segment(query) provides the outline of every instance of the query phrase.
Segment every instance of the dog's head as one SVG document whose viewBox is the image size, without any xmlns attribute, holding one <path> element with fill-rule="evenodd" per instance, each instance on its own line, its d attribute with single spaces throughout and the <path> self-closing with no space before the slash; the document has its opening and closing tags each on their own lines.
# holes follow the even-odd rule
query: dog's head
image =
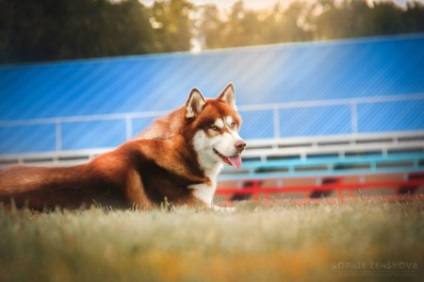
<svg viewBox="0 0 424 282">
<path fill-rule="evenodd" d="M 241 124 L 241 118 L 237 111 L 235 103 L 235 94 L 233 85 L 230 82 L 216 99 L 205 99 L 198 89 L 193 89 L 186 103 L 185 110 L 185 116 L 190 133 L 192 146 L 198 155 L 199 164 L 205 169 L 213 167 L 220 163 L 224 163 L 239 168 L 241 165 L 241 154 L 245 148 L 246 144 L 238 134 Z"/>
</svg>

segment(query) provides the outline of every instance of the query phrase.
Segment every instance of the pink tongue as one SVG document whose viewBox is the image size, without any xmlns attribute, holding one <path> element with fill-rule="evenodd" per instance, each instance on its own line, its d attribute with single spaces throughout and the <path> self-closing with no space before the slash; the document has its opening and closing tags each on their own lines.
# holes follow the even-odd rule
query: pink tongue
<svg viewBox="0 0 424 282">
<path fill-rule="evenodd" d="M 229 162 L 236 168 L 240 168 L 242 163 L 241 158 L 240 156 L 235 156 L 231 157 L 228 157 Z"/>
</svg>

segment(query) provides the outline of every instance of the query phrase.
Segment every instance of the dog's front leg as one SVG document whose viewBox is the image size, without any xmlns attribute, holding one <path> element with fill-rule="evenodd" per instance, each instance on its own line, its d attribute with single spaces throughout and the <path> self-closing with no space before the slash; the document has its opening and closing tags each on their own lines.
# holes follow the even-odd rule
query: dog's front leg
<svg viewBox="0 0 424 282">
<path fill-rule="evenodd" d="M 128 201 L 130 205 L 136 205 L 138 209 L 144 210 L 148 210 L 153 209 L 154 205 L 151 200 L 147 196 L 141 178 L 139 174 L 136 170 L 129 170 L 126 180 L 125 191 L 126 196 Z"/>
<path fill-rule="evenodd" d="M 224 207 L 218 206 L 212 203 L 211 208 L 212 210 L 220 212 L 235 212 L 236 210 L 236 208 L 234 207 Z"/>
</svg>

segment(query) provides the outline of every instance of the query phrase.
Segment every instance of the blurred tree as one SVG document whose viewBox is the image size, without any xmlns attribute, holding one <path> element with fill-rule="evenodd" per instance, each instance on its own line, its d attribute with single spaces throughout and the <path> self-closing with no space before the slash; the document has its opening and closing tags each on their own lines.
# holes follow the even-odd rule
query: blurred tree
<svg viewBox="0 0 424 282">
<path fill-rule="evenodd" d="M 286 9 L 282 9 L 279 3 L 275 5 L 271 13 L 267 16 L 266 20 L 268 28 L 263 30 L 265 37 L 264 41 L 268 43 L 288 42 L 305 41 L 312 39 L 312 34 L 308 24 L 308 17 L 310 13 L 310 5 L 304 1 L 294 1 Z"/>
<path fill-rule="evenodd" d="M 369 10 L 370 15 L 368 23 L 369 29 L 368 35 L 382 35 L 397 34 L 402 33 L 405 29 L 405 23 L 402 15 L 404 12 L 404 10 L 392 2 L 375 2 L 373 8 Z"/>
<path fill-rule="evenodd" d="M 244 2 L 241 0 L 235 3 L 232 8 L 228 21 L 225 23 L 223 32 L 225 36 L 223 43 L 223 47 L 245 46 L 250 45 L 255 45 L 263 43 L 261 36 L 261 31 L 266 27 L 258 18 L 258 12 L 253 11 L 245 9 Z"/>
<path fill-rule="evenodd" d="M 191 46 L 191 37 L 192 39 L 191 28 L 190 13 L 193 9 L 194 6 L 186 0 L 159 0 L 154 2 L 152 10 L 152 16 L 151 20 L 154 31 L 154 44 L 156 52 L 168 52 L 189 50 Z"/>
<path fill-rule="evenodd" d="M 149 16 L 148 10 L 136 0 L 128 0 L 112 3 L 106 0 L 42 0 L 38 1 L 28 0 L 3 0 L 5 8 L 0 11 L 1 25 L 0 48 L 1 54 L 0 59 L 2 63 L 26 62 L 31 61 L 46 61 L 70 59 L 148 53 L 153 51 L 152 29 L 148 20 Z"/>
<path fill-rule="evenodd" d="M 265 43 L 263 33 L 264 29 L 269 28 L 262 16 L 260 11 L 247 10 L 244 5 L 244 2 L 240 0 L 234 3 L 229 14 L 224 21 L 222 20 L 219 11 L 216 6 L 212 5 L 203 6 L 201 29 L 201 33 L 204 38 L 204 48 L 219 48 L 243 46 L 263 44 Z"/>
<path fill-rule="evenodd" d="M 205 48 L 214 48 L 233 47 L 250 45 L 300 41 L 333 39 L 418 32 L 424 32 L 424 5 L 420 2 L 408 2 L 405 9 L 390 1 L 376 1 L 372 3 L 365 0 L 318 0 L 314 1 L 300 0 L 294 1 L 284 8 L 278 1 L 270 11 L 254 11 L 246 9 L 242 0 L 234 4 L 225 21 L 216 6 L 210 6 L 204 9 L 203 16 L 202 31 Z"/>
<path fill-rule="evenodd" d="M 390 1 L 374 1 L 371 6 L 364 0 L 345 0 L 341 1 L 331 0 L 319 0 L 315 5 L 315 9 L 323 11 L 312 19 L 311 24 L 315 28 L 314 39 L 327 39 L 357 37 L 368 36 L 396 34 L 415 32 L 424 32 L 424 6 L 417 2 L 409 2 L 405 9 Z"/>
<path fill-rule="evenodd" d="M 0 0 L 0 63 L 9 63 L 58 60 L 163 52 L 186 51 L 192 48 L 192 40 L 199 41 L 204 49 L 232 47 L 283 42 L 331 39 L 418 32 L 424 32 L 424 4 L 420 1 L 408 2 L 405 8 L 398 6 L 392 1 L 338 0 L 297 0 L 285 5 L 278 1 L 271 10 L 248 10 L 242 0 L 236 1 L 228 13 L 224 13 L 214 5 L 203 5 L 197 8 L 188 0 L 156 0 L 151 7 L 146 7 L 136 0 Z"/>
<path fill-rule="evenodd" d="M 414 2 L 409 2 L 408 1 L 406 10 L 403 14 L 403 20 L 405 24 L 405 28 L 404 32 L 423 32 L 424 30 L 424 4 L 420 2 L 416 1 L 412 1 Z"/>
<path fill-rule="evenodd" d="M 200 42 L 203 48 L 219 48 L 224 46 L 223 42 L 224 40 L 224 33 L 222 32 L 225 24 L 223 20 L 221 20 L 221 14 L 219 10 L 216 5 L 208 4 L 210 5 L 205 5 L 200 8 L 200 17 L 201 21 L 199 26 Z"/>
<path fill-rule="evenodd" d="M 314 37 L 317 39 L 324 39 L 345 38 L 361 36 L 365 36 L 368 30 L 371 28 L 369 18 L 369 7 L 365 1 L 355 1 L 345 0 L 338 3 L 336 1 L 320 0 L 315 5 L 319 7 L 322 11 L 319 15 L 312 19 L 312 23 L 315 27 Z"/>
</svg>

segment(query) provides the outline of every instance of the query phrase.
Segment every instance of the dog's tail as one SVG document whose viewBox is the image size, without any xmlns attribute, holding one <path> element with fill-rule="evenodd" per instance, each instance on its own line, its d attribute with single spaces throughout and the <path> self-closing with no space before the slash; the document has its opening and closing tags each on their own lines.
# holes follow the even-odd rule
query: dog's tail
<svg viewBox="0 0 424 282">
<path fill-rule="evenodd" d="M 103 186 L 98 182 L 100 178 L 82 166 L 64 167 L 33 167 L 19 166 L 11 168 L 0 173 L 0 202 L 7 206 L 15 204 L 17 208 L 27 207 L 33 209 L 53 208 L 58 206 L 68 208 L 78 208 L 85 204 L 94 204 L 96 198 L 103 193 L 108 193 L 108 191 L 101 190 Z"/>
</svg>

